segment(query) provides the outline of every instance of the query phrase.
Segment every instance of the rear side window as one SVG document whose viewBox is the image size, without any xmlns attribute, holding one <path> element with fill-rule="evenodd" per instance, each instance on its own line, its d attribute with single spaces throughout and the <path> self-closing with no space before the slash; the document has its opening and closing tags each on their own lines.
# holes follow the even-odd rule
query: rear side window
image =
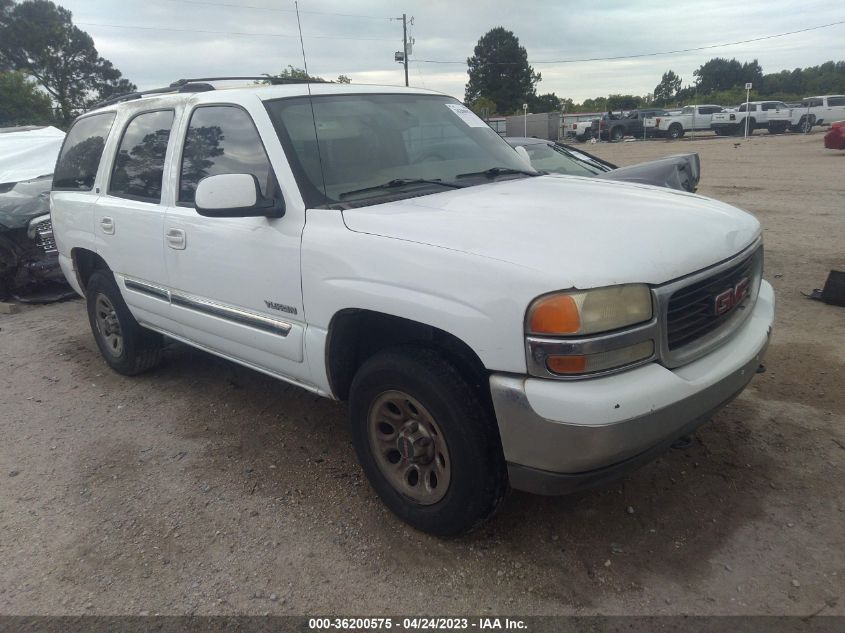
<svg viewBox="0 0 845 633">
<path fill-rule="evenodd" d="M 193 204 L 197 185 L 204 178 L 212 175 L 241 173 L 252 174 L 257 178 L 263 196 L 274 195 L 275 179 L 265 150 L 252 120 L 245 110 L 232 106 L 207 106 L 197 108 L 192 114 L 185 141 L 182 157 L 179 202 Z"/>
<path fill-rule="evenodd" d="M 845 96 L 838 97 L 832 97 L 828 98 L 828 106 L 834 107 L 835 106 L 845 106 Z"/>
<path fill-rule="evenodd" d="M 53 178 L 53 190 L 74 190 L 87 191 L 93 188 L 97 171 L 106 141 L 115 117 L 114 111 L 85 117 L 75 122 L 66 137 L 59 156 Z"/>
<path fill-rule="evenodd" d="M 115 161 L 108 191 L 110 195 L 150 202 L 159 203 L 161 199 L 164 164 L 174 113 L 168 110 L 143 113 L 136 116 L 126 126 Z"/>
</svg>

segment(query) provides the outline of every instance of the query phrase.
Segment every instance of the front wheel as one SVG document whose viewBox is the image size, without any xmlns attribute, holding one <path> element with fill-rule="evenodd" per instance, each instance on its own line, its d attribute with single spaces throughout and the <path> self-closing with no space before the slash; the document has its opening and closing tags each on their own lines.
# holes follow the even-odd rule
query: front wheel
<svg viewBox="0 0 845 633">
<path fill-rule="evenodd" d="M 668 130 L 667 135 L 670 139 L 677 139 L 683 136 L 683 129 L 680 124 L 675 123 L 670 126 Z"/>
<path fill-rule="evenodd" d="M 350 405 L 352 441 L 363 469 L 376 493 L 397 516 L 419 530 L 441 536 L 451 536 L 467 532 L 480 525 L 494 514 L 508 489 L 507 473 L 496 423 L 481 397 L 452 363 L 437 351 L 423 347 L 403 346 L 380 352 L 366 361 L 356 374 L 351 388 Z"/>
<path fill-rule="evenodd" d="M 89 320 L 94 337 L 102 355 L 110 367 L 119 373 L 130 376 L 144 372 L 158 364 L 162 345 L 162 336 L 140 326 L 129 311 L 111 272 L 107 270 L 97 270 L 91 275 L 86 287 L 86 297 Z"/>
<path fill-rule="evenodd" d="M 623 127 L 614 127 L 611 131 L 610 136 L 610 140 L 615 141 L 620 141 L 623 139 L 625 132 Z"/>
</svg>

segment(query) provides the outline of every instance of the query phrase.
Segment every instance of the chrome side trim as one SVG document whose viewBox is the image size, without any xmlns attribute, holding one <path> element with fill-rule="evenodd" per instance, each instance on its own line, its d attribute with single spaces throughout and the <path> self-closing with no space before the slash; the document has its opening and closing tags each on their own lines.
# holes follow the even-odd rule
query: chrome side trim
<svg viewBox="0 0 845 633">
<path fill-rule="evenodd" d="M 200 297 L 171 291 L 170 300 L 172 305 L 186 308 L 244 325 L 279 335 L 284 337 L 288 335 L 293 326 L 289 323 L 276 320 L 265 316 L 211 301 Z"/>
<path fill-rule="evenodd" d="M 152 296 L 165 301 L 170 302 L 170 294 L 168 290 L 162 287 L 142 281 L 129 278 L 124 278 L 124 283 L 125 287 L 131 290 Z"/>
<path fill-rule="evenodd" d="M 229 321 L 286 337 L 292 329 L 292 324 L 249 311 L 219 303 L 197 296 L 168 289 L 145 281 L 132 278 L 124 277 L 124 284 L 126 288 L 165 301 L 173 305 L 210 315 Z"/>
</svg>

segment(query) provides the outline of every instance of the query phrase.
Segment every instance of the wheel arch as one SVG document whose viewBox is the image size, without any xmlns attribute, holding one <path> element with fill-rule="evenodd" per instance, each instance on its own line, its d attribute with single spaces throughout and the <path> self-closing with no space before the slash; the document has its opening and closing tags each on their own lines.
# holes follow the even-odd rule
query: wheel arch
<svg viewBox="0 0 845 633">
<path fill-rule="evenodd" d="M 381 312 L 365 309 L 348 308 L 337 311 L 332 317 L 329 325 L 325 348 L 325 364 L 328 382 L 333 395 L 340 400 L 348 399 L 350 386 L 357 370 L 366 360 L 382 350 L 404 344 L 414 344 L 436 349 L 449 359 L 479 392 L 484 402 L 492 408 L 488 384 L 489 373 L 477 353 L 465 342 L 451 333 L 425 323 Z"/>
<path fill-rule="evenodd" d="M 78 247 L 72 249 L 71 256 L 73 263 L 73 267 L 80 287 L 84 292 L 89 280 L 94 271 L 99 270 L 111 270 L 103 258 L 98 254 L 86 248 Z"/>
</svg>

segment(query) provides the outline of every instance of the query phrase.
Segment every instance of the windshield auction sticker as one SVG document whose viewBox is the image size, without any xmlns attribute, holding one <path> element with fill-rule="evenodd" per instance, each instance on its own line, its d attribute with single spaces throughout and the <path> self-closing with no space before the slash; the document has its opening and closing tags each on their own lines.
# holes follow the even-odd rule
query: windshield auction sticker
<svg viewBox="0 0 845 633">
<path fill-rule="evenodd" d="M 450 109 L 470 127 L 485 127 L 488 125 L 468 108 L 458 103 L 446 103 L 446 107 Z"/>
</svg>

